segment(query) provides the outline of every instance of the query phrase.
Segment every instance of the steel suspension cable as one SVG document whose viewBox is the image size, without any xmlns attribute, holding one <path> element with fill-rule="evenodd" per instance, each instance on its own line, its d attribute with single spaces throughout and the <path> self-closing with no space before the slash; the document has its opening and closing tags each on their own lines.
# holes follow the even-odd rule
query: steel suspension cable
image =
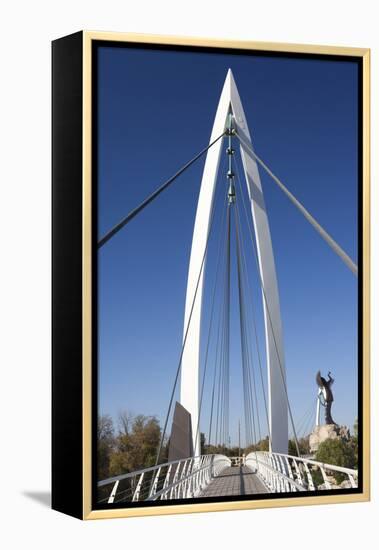
<svg viewBox="0 0 379 550">
<path fill-rule="evenodd" d="M 259 412 L 256 385 L 254 366 L 252 358 L 252 353 L 250 349 L 249 339 L 250 338 L 246 337 L 247 343 L 247 353 L 249 358 L 248 365 L 248 376 L 249 382 L 250 392 L 254 391 L 254 398 L 253 402 L 255 403 L 257 423 L 257 432 L 260 441 L 262 439 L 261 432 Z M 247 317 L 245 312 L 245 323 L 247 327 L 247 325 L 246 317 Z M 253 399 L 253 396 L 250 397 Z M 246 333 L 247 329 L 246 327 Z"/>
<path fill-rule="evenodd" d="M 251 307 L 253 319 L 253 326 L 258 359 L 260 378 L 265 411 L 267 426 L 269 440 L 272 444 L 271 436 L 271 432 L 266 395 L 266 391 L 263 376 L 263 371 L 258 336 L 253 294 L 248 275 L 247 264 L 244 246 L 243 245 L 243 234 L 241 222 L 238 216 L 236 217 L 242 244 L 241 248 L 242 252 L 242 264 L 248 289 L 251 299 Z M 237 175 L 237 180 L 240 188 L 241 200 L 244 201 L 244 197 L 238 164 L 236 161 Z"/>
<path fill-rule="evenodd" d="M 244 354 L 243 366 L 245 373 L 245 388 L 247 405 L 248 416 L 250 424 L 252 428 L 251 437 L 250 435 L 251 444 L 255 444 L 257 441 L 257 432 L 256 427 L 257 423 L 255 417 L 254 402 L 252 393 L 249 363 L 248 341 L 245 313 L 243 287 L 242 289 L 242 296 L 241 305 L 242 331 L 241 331 L 244 350 L 243 356 Z M 241 281 L 241 287 L 242 285 L 242 279 Z"/>
<path fill-rule="evenodd" d="M 221 332 L 221 344 L 219 364 L 218 378 L 217 405 L 216 428 L 216 446 L 221 443 L 222 438 L 221 433 L 222 433 L 223 415 L 223 397 L 224 375 L 224 350 L 225 332 L 224 328 L 225 309 L 223 309 L 223 318 Z"/>
<path fill-rule="evenodd" d="M 252 421 L 251 420 L 251 411 L 248 390 L 248 384 L 246 372 L 246 364 L 247 360 L 246 353 L 246 342 L 245 325 L 243 317 L 244 313 L 243 308 L 244 301 L 243 300 L 242 293 L 241 274 L 240 263 L 239 248 L 237 243 L 237 273 L 238 285 L 239 307 L 240 326 L 241 348 L 241 352 L 243 375 L 244 406 L 245 416 L 245 421 L 246 441 L 247 445 L 253 443 L 252 438 L 253 438 L 251 430 Z M 237 234 L 235 239 L 238 239 Z M 254 430 L 255 432 L 255 425 Z"/>
<path fill-rule="evenodd" d="M 228 241 L 227 237 L 228 231 L 228 227 L 226 222 L 225 227 L 225 245 L 224 254 L 225 260 L 222 295 L 223 299 L 221 303 L 219 324 L 216 351 L 214 378 L 214 384 L 213 393 L 217 384 L 217 398 L 215 430 L 215 445 L 217 445 L 219 434 L 219 424 L 222 381 L 222 371 L 224 347 L 224 341 L 225 333 L 224 329 L 225 323 L 226 296 L 227 264 L 226 260 L 227 256 Z M 213 400 L 212 402 L 211 419 L 213 415 Z"/>
<path fill-rule="evenodd" d="M 218 384 L 217 394 L 216 425 L 215 440 L 215 444 L 217 447 L 219 440 L 219 422 L 221 425 L 220 414 L 221 389 L 222 384 L 221 379 L 222 381 L 222 370 L 221 366 L 223 363 L 222 359 L 223 347 L 223 340 L 224 338 L 223 333 L 223 329 L 224 325 L 222 323 L 221 332 L 221 337 L 220 358 L 220 362 L 218 372 Z M 221 407 L 222 409 L 222 404 Z"/>
<path fill-rule="evenodd" d="M 330 247 L 340 258 L 356 277 L 358 273 L 358 269 L 356 264 L 342 248 L 317 221 L 310 213 L 296 198 L 286 187 L 282 181 L 275 175 L 265 163 L 244 140 L 237 132 L 236 135 L 240 142 L 243 149 L 247 151 L 250 156 L 251 154 L 254 158 L 292 202 Z"/>
<path fill-rule="evenodd" d="M 257 428 L 260 439 L 261 439 L 261 434 L 259 412 L 257 396 L 256 388 L 256 384 L 252 352 L 250 348 L 250 339 L 248 336 L 247 319 L 246 304 L 247 302 L 246 297 L 243 266 L 241 259 L 241 249 L 240 240 L 238 237 L 238 244 L 240 260 L 241 278 L 242 286 L 243 306 L 244 312 L 245 334 L 246 343 L 247 361 L 247 375 L 250 393 L 251 395 L 251 401 L 255 403 L 257 419 Z M 252 388 L 254 392 L 254 398 L 253 400 Z M 251 381 L 254 381 L 252 386 Z M 237 220 L 236 225 L 237 227 Z"/>
<path fill-rule="evenodd" d="M 193 164 L 200 158 L 215 144 L 226 134 L 224 132 L 214 140 L 206 147 L 203 149 L 194 157 L 183 166 L 171 177 L 167 180 L 155 191 L 151 194 L 110 230 L 98 241 L 98 250 L 105 244 L 124 227 L 147 206 L 165 190 L 182 174 Z"/>
<path fill-rule="evenodd" d="M 208 334 L 207 340 L 203 374 L 201 387 L 199 407 L 198 420 L 197 424 L 195 442 L 199 434 L 200 420 L 202 407 L 204 388 L 208 362 L 209 347 L 210 347 L 211 332 L 213 321 L 215 301 L 220 264 L 221 260 L 222 242 L 222 236 L 226 218 L 226 216 L 222 218 L 222 224 L 219 241 L 217 263 L 216 272 L 212 296 L 212 301 L 210 319 Z M 226 204 L 226 198 L 225 201 Z"/>
<path fill-rule="evenodd" d="M 271 442 L 271 432 L 269 419 L 267 402 L 266 397 L 266 391 L 263 376 L 263 372 L 260 349 L 257 331 L 257 325 L 255 316 L 253 295 L 248 274 L 246 257 L 244 248 L 244 244 L 242 228 L 239 218 L 236 215 L 236 222 L 237 220 L 239 234 L 241 235 L 240 239 L 241 243 L 242 259 L 242 272 L 244 273 L 247 284 L 248 291 L 250 295 L 251 301 L 251 308 L 255 340 L 258 360 L 260 377 L 261 386 L 264 404 L 265 414 L 266 418 L 269 441 Z M 239 178 L 239 174 L 238 165 L 236 162 L 237 170 L 237 178 L 239 182 L 240 192 L 242 195 L 243 191 Z"/>
<path fill-rule="evenodd" d="M 237 218 L 235 215 L 236 246 L 237 254 L 237 274 L 238 282 L 239 304 L 240 319 L 242 360 L 243 374 L 244 397 L 245 407 L 246 437 L 250 438 L 250 442 L 253 443 L 257 441 L 255 425 L 255 420 L 254 403 L 252 395 L 250 374 L 249 371 L 249 358 L 248 343 L 246 323 L 245 298 L 243 287 L 242 270 L 240 243 L 237 221 Z M 252 432 L 250 431 L 252 424 L 254 435 L 254 441 Z"/>
<path fill-rule="evenodd" d="M 311 410 L 306 419 L 306 420 L 301 429 L 298 429 L 298 433 L 300 437 L 301 438 L 305 437 L 308 431 L 309 434 L 309 432 L 308 427 L 312 425 L 314 421 L 314 414 Z"/>
<path fill-rule="evenodd" d="M 220 311 L 216 343 L 216 353 L 214 367 L 213 385 L 212 390 L 211 406 L 209 428 L 209 445 L 211 444 L 212 430 L 213 414 L 215 401 L 215 397 L 217 381 L 217 376 L 219 372 L 217 368 L 219 355 L 219 353 L 221 357 L 220 347 L 221 327 L 222 323 L 223 309 L 223 303 L 221 300 L 220 305 Z M 217 444 L 218 422 L 218 418 L 219 402 L 216 396 L 217 402 L 217 417 L 215 429 L 216 434 L 215 438 L 215 445 Z M 227 224 L 225 222 L 225 233 L 227 229 Z M 226 233 L 224 242 L 227 243 Z M 226 254 L 226 248 L 225 246 L 224 257 Z M 219 389 L 216 394 L 219 395 Z M 225 291 L 220 294 L 224 295 Z M 227 212 L 227 209 L 224 210 Z M 225 283 L 225 277 L 224 280 Z"/>
<path fill-rule="evenodd" d="M 223 442 L 224 414 L 224 398 L 225 376 L 225 350 L 226 332 L 225 325 L 226 321 L 227 295 L 227 274 L 228 264 L 227 260 L 228 242 L 228 236 L 229 226 L 227 221 L 227 232 L 225 254 L 225 263 L 224 286 L 224 293 L 222 317 L 221 342 L 219 372 L 218 395 L 217 418 L 216 443 L 221 445 Z M 227 211 L 229 217 L 229 208 Z"/>
<path fill-rule="evenodd" d="M 280 356 L 277 344 L 275 332 L 273 328 L 272 320 L 265 289 L 260 271 L 258 255 L 251 226 L 249 222 L 249 218 L 247 213 L 246 206 L 244 200 L 243 202 L 246 218 L 248 224 L 251 241 L 253 246 L 254 256 L 258 272 L 260 285 L 261 287 L 271 331 L 274 342 L 274 348 L 275 348 L 278 361 L 284 389 L 287 402 L 288 410 L 293 431 L 297 453 L 300 458 L 300 453 L 298 441 L 288 394 L 287 386 L 284 373 L 283 367 Z M 238 217 L 239 215 L 238 206 L 236 203 L 236 210 Z"/>
<path fill-rule="evenodd" d="M 173 401 L 177 383 L 182 364 L 182 360 L 186 343 L 191 321 L 200 281 L 203 270 L 208 247 L 213 226 L 214 219 L 215 205 L 213 201 L 211 215 L 211 219 L 208 231 L 204 252 L 196 285 L 194 295 L 186 328 L 182 346 L 178 365 L 173 386 L 169 403 L 168 411 L 166 417 L 158 451 L 156 460 L 155 465 L 157 465 L 159 460 L 167 428 L 168 421 Z"/>
<path fill-rule="evenodd" d="M 224 442 L 227 446 L 228 441 L 229 431 L 229 391 L 230 369 L 229 358 L 230 360 L 230 214 L 230 205 L 228 205 L 228 236 L 227 259 L 227 302 L 226 325 L 226 344 L 225 367 L 225 396 L 224 400 L 225 414 L 225 431 Z"/>
<path fill-rule="evenodd" d="M 311 410 L 309 416 L 308 414 L 308 418 L 304 424 L 302 430 L 302 432 L 299 432 L 301 437 L 305 437 L 310 432 L 312 425 L 314 422 L 314 410 L 315 409 Z"/>
<path fill-rule="evenodd" d="M 221 322 L 222 306 L 221 304 L 220 311 L 220 316 L 218 325 L 218 329 L 216 345 L 216 353 L 214 370 L 213 383 L 211 403 L 210 421 L 209 426 L 209 444 L 211 444 L 213 413 L 214 402 L 216 383 L 218 371 L 217 369 L 219 349 L 221 326 Z"/>
<path fill-rule="evenodd" d="M 315 401 L 314 399 L 310 406 L 305 412 L 297 424 L 297 433 L 301 435 L 302 434 L 305 427 L 308 422 L 309 415 L 313 415 L 315 405 L 317 401 L 318 397 L 317 396 Z"/>
<path fill-rule="evenodd" d="M 222 321 L 220 361 L 219 370 L 218 395 L 217 404 L 216 438 L 216 446 L 218 442 L 221 444 L 225 442 L 225 430 L 226 412 L 225 408 L 226 396 L 226 375 L 228 359 L 228 341 L 229 337 L 228 333 L 229 319 L 228 307 L 230 292 L 230 209 L 228 206 L 227 211 L 227 231 L 225 260 L 224 291 Z"/>
<path fill-rule="evenodd" d="M 223 304 L 221 303 L 220 311 L 220 315 L 218 327 L 218 331 L 216 347 L 216 352 L 214 372 L 213 385 L 212 395 L 211 408 L 210 420 L 209 437 L 209 443 L 211 443 L 213 412 L 214 402 L 215 390 L 217 383 L 217 375 L 219 372 L 217 368 L 218 364 L 218 360 L 220 348 L 220 342 L 221 330 L 222 320 Z M 216 425 L 216 441 L 217 439 L 218 419 Z"/>
</svg>

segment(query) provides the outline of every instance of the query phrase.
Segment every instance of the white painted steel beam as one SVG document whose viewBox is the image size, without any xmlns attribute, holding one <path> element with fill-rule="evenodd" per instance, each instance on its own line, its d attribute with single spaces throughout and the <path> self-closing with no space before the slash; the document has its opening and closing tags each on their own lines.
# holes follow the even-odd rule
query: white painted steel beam
<svg viewBox="0 0 379 550">
<path fill-rule="evenodd" d="M 229 112 L 233 112 L 234 120 L 241 143 L 241 153 L 250 201 L 258 254 L 261 281 L 265 290 L 262 294 L 265 324 L 266 348 L 267 356 L 269 415 L 272 451 L 282 453 L 288 453 L 288 415 L 284 358 L 282 338 L 282 331 L 278 287 L 268 219 L 263 194 L 257 163 L 249 151 L 252 147 L 251 139 L 242 105 L 232 73 L 229 68 L 217 110 L 210 142 L 224 131 Z M 189 267 L 184 323 L 184 335 L 186 333 L 206 245 L 222 146 L 222 139 L 208 151 L 204 168 L 197 208 Z M 204 273 L 204 268 L 201 274 L 182 359 L 180 403 L 191 413 L 195 456 L 200 454 L 199 435 L 197 431 L 199 408 L 199 374 L 201 311 Z"/>
<path fill-rule="evenodd" d="M 197 429 L 199 409 L 199 369 L 201 310 L 203 288 L 204 268 L 201 273 L 197 291 L 196 288 L 206 246 L 211 214 L 223 140 L 219 140 L 207 153 L 200 190 L 194 228 L 188 276 L 184 322 L 184 339 L 191 314 L 191 318 L 182 359 L 180 402 L 191 414 L 194 443 L 194 456 L 200 456 L 200 429 L 197 435 Z M 230 103 L 230 79 L 229 74 L 226 79 L 220 99 L 210 139 L 210 143 L 218 137 L 224 131 Z"/>
</svg>

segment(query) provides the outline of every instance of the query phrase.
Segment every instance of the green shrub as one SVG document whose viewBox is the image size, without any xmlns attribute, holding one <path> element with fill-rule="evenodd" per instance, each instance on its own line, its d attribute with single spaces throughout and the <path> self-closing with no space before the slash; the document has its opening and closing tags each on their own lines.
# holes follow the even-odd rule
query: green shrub
<svg viewBox="0 0 379 550">
<path fill-rule="evenodd" d="M 355 454 L 354 446 L 350 440 L 338 439 L 328 439 L 320 444 L 319 448 L 315 456 L 315 460 L 324 463 L 349 468 L 354 468 L 355 464 Z M 335 472 L 333 476 L 338 484 L 347 479 L 346 474 Z"/>
</svg>

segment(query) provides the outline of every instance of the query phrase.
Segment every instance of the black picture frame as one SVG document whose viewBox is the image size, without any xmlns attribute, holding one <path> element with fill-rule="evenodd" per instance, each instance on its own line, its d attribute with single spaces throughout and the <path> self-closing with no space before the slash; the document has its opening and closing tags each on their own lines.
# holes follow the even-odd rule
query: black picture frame
<svg viewBox="0 0 379 550">
<path fill-rule="evenodd" d="M 54 41 L 52 47 L 52 242 L 52 484 L 52 508 L 81 519 L 195 511 L 252 508 L 262 506 L 275 506 L 275 500 L 284 500 L 289 505 L 308 503 L 349 502 L 369 499 L 369 354 L 369 173 L 369 123 L 368 100 L 369 78 L 369 50 L 212 41 L 104 33 L 79 32 Z M 355 59 L 359 65 L 359 97 L 360 107 L 359 136 L 361 187 L 358 203 L 359 237 L 359 347 L 360 365 L 359 378 L 360 468 L 358 488 L 348 490 L 325 490 L 321 496 L 306 492 L 299 495 L 285 494 L 235 497 L 196 499 L 196 503 L 183 500 L 161 502 L 117 504 L 105 508 L 97 504 L 95 496 L 97 484 L 96 468 L 97 454 L 95 442 L 97 435 L 97 261 L 97 161 L 96 157 L 97 129 L 96 107 L 97 47 L 123 47 L 186 50 L 200 50 L 206 52 L 246 53 L 271 56 L 324 57 L 331 59 Z"/>
</svg>

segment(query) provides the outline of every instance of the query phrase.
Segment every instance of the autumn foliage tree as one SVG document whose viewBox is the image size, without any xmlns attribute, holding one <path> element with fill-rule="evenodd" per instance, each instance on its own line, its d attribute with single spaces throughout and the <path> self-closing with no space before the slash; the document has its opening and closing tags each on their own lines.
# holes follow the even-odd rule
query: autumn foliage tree
<svg viewBox="0 0 379 550">
<path fill-rule="evenodd" d="M 112 418 L 108 415 L 103 415 L 98 418 L 97 434 L 98 438 L 98 479 L 101 480 L 109 476 L 110 459 L 113 452 L 115 443 L 114 432 L 114 428 Z"/>
<path fill-rule="evenodd" d="M 297 440 L 298 445 L 300 453 L 300 456 L 304 456 L 309 455 L 310 451 L 309 441 L 309 437 L 302 437 Z M 298 453 L 296 444 L 295 439 L 290 439 L 288 445 L 288 454 L 293 456 L 297 456 Z"/>
<path fill-rule="evenodd" d="M 267 435 L 266 437 L 262 439 L 255 444 L 249 446 L 243 451 L 246 455 L 254 451 L 268 451 L 269 449 L 269 438 Z"/>
<path fill-rule="evenodd" d="M 154 465 L 160 441 L 161 431 L 157 418 L 149 416 L 139 415 L 133 417 L 124 413 L 120 419 L 120 430 L 118 435 L 115 439 L 115 443 L 114 450 L 110 457 L 109 474 L 112 476 L 150 467 Z"/>
</svg>

